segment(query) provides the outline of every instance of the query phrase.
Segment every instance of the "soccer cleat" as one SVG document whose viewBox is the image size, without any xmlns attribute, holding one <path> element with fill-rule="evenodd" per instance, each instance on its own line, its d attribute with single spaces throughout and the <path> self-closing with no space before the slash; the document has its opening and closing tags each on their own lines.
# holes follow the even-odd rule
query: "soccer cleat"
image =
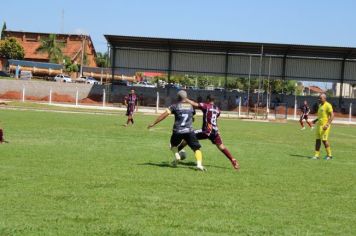
<svg viewBox="0 0 356 236">
<path fill-rule="evenodd" d="M 236 159 L 233 159 L 231 162 L 234 168 L 234 169 L 239 170 L 240 168 L 240 166 Z"/>
<path fill-rule="evenodd" d="M 302 127 L 301 130 L 305 130 L 305 127 Z"/>
<path fill-rule="evenodd" d="M 331 156 L 326 156 L 322 159 L 327 160 L 332 160 L 334 158 Z"/>
<path fill-rule="evenodd" d="M 202 171 L 206 171 L 208 170 L 204 167 L 202 166 L 198 166 L 197 165 L 196 170 Z"/>
<path fill-rule="evenodd" d="M 313 126 L 312 125 L 311 130 L 314 130 L 315 127 Z"/>
<path fill-rule="evenodd" d="M 171 164 L 173 167 L 177 167 L 177 165 L 179 161 L 175 159 L 175 160 L 172 161 Z"/>
<path fill-rule="evenodd" d="M 319 160 L 321 158 L 317 156 L 314 156 L 310 159 L 315 160 Z"/>
</svg>

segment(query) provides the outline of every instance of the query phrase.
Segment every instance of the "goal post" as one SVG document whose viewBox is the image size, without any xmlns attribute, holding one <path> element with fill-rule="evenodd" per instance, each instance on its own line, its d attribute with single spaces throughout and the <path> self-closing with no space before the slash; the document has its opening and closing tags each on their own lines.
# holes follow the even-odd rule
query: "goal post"
<svg viewBox="0 0 356 236">
<path fill-rule="evenodd" d="M 273 107 L 274 109 L 274 116 L 275 120 L 285 121 L 287 120 L 288 112 L 288 107 L 287 103 L 275 103 Z"/>
</svg>

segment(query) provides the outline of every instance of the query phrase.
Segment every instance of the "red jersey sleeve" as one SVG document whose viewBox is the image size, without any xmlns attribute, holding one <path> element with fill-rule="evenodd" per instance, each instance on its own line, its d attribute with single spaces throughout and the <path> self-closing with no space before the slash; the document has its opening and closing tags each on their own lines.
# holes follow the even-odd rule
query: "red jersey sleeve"
<svg viewBox="0 0 356 236">
<path fill-rule="evenodd" d="M 198 106 L 199 104 L 198 108 L 203 111 L 206 111 L 207 109 L 207 104 L 203 103 L 199 103 Z"/>
</svg>

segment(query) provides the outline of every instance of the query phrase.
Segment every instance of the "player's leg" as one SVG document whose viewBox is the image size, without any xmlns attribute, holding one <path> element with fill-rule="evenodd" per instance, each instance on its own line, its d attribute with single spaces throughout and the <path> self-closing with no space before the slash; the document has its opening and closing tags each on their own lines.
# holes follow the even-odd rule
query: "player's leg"
<svg viewBox="0 0 356 236">
<path fill-rule="evenodd" d="M 306 122 L 310 128 L 313 128 L 311 122 L 309 122 L 308 117 L 308 116 L 307 114 L 304 118 Z"/>
<path fill-rule="evenodd" d="M 300 126 L 301 124 L 302 130 L 304 128 L 303 119 L 304 115 L 301 115 L 300 119 L 299 120 Z"/>
<path fill-rule="evenodd" d="M 131 122 L 133 125 L 132 112 L 130 112 L 127 120 L 127 125 Z"/>
<path fill-rule="evenodd" d="M 315 153 L 313 158 L 311 159 L 320 159 L 320 149 L 321 145 L 322 133 L 323 130 L 321 126 L 319 125 L 316 126 L 315 135 L 316 135 L 315 138 L 316 138 L 315 145 Z"/>
<path fill-rule="evenodd" d="M 240 166 L 238 162 L 232 155 L 230 152 L 223 143 L 221 138 L 219 134 L 219 133 L 215 134 L 212 134 L 209 138 L 212 142 L 212 143 L 216 145 L 216 146 L 229 160 L 235 169 L 238 170 L 240 169 Z"/>
<path fill-rule="evenodd" d="M 128 106 L 127 109 L 125 116 L 126 114 L 127 118 L 126 124 L 124 124 L 125 127 L 128 126 L 128 125 L 130 121 L 130 111 Z"/>
<path fill-rule="evenodd" d="M 133 116 L 134 114 L 134 110 L 132 110 L 130 118 L 132 125 L 134 124 Z"/>
<path fill-rule="evenodd" d="M 195 130 L 194 132 L 196 136 L 197 139 L 200 140 L 206 139 L 209 137 L 201 130 Z M 186 145 L 187 147 L 187 143 L 184 139 L 181 144 L 178 146 L 178 150 L 181 151 Z"/>
<path fill-rule="evenodd" d="M 182 137 L 182 135 L 176 133 L 172 133 L 170 141 L 171 149 L 172 152 L 174 156 L 172 164 L 174 167 L 177 166 L 178 162 L 180 161 L 180 157 L 178 149 L 178 147 L 183 140 Z"/>
<path fill-rule="evenodd" d="M 201 146 L 194 132 L 189 133 L 185 134 L 184 138 L 186 141 L 188 145 L 193 151 L 196 159 L 197 165 L 197 169 L 203 171 L 205 171 L 206 170 L 202 164 L 203 155 L 202 154 L 201 149 L 200 151 Z"/>
<path fill-rule="evenodd" d="M 329 132 L 330 130 L 330 126 L 327 130 L 323 130 L 322 137 L 322 141 L 326 150 L 327 154 L 325 158 L 327 160 L 331 160 L 332 158 L 332 154 L 330 145 L 328 141 Z"/>
<path fill-rule="evenodd" d="M 315 146 L 315 153 L 313 158 L 311 159 L 320 159 L 320 151 L 321 143 L 321 139 L 319 138 L 320 139 L 316 139 Z"/>
<path fill-rule="evenodd" d="M 180 151 L 184 149 L 186 147 L 187 143 L 185 140 L 181 140 L 183 141 L 179 144 L 178 149 L 178 151 Z"/>
<path fill-rule="evenodd" d="M 4 141 L 3 133 L 3 129 L 0 128 L 0 143 L 3 143 Z"/>
<path fill-rule="evenodd" d="M 194 133 L 196 134 L 196 138 L 199 140 L 207 139 L 208 137 L 204 132 L 203 133 L 201 129 L 199 130 L 195 130 Z M 184 150 L 183 150 L 185 146 L 186 148 L 187 144 L 187 143 L 184 139 L 178 147 L 178 151 L 181 152 L 182 150 L 184 153 Z M 181 156 L 181 160 L 183 160 L 182 155 Z"/>
</svg>

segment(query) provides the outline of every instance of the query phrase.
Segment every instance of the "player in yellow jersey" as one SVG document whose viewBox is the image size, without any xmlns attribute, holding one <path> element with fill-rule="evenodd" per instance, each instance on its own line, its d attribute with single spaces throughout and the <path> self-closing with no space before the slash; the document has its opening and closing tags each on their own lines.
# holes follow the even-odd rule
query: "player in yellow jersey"
<svg viewBox="0 0 356 236">
<path fill-rule="evenodd" d="M 320 159 L 320 152 L 321 143 L 322 141 L 324 145 L 327 153 L 325 160 L 330 160 L 332 159 L 331 148 L 329 143 L 328 138 L 330 132 L 331 124 L 334 118 L 334 115 L 332 105 L 326 101 L 326 95 L 322 93 L 319 97 L 319 105 L 317 115 L 319 116 L 312 122 L 317 125 L 316 126 L 315 131 L 316 129 L 316 134 L 315 153 L 314 157 L 311 159 Z"/>
</svg>

